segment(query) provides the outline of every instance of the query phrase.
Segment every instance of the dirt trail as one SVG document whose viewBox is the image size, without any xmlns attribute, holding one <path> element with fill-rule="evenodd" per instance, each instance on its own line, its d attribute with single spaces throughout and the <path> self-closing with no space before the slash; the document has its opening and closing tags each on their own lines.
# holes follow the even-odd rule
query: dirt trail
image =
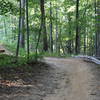
<svg viewBox="0 0 100 100">
<path fill-rule="evenodd" d="M 0 87 L 0 100 L 96 100 L 100 100 L 99 96 L 98 99 L 95 98 L 95 94 L 92 94 L 92 91 L 94 91 L 92 86 L 94 83 L 92 84 L 92 82 L 94 78 L 91 68 L 95 68 L 96 66 L 93 64 L 85 62 L 81 59 L 75 58 L 64 58 L 66 59 L 60 58 L 53 58 L 48 57 L 43 60 L 51 66 L 45 67 L 43 66 L 45 65 L 34 66 L 37 67 L 32 69 L 34 70 L 30 73 L 28 73 L 29 75 L 29 77 L 25 77 L 25 79 L 20 79 L 21 80 L 25 82 L 25 80 L 30 83 L 28 84 L 26 84 L 25 87 L 22 85 L 19 87 L 14 86 L 6 88 L 4 88 Z M 95 87 L 97 84 L 98 83 L 95 83 Z M 26 73 L 25 75 L 27 75 Z M 8 93 L 5 93 L 6 92 Z"/>
<path fill-rule="evenodd" d="M 66 76 L 65 76 L 63 81 L 61 81 L 61 85 L 62 84 L 60 89 L 58 90 L 56 94 L 52 95 L 50 95 L 43 100 L 91 100 L 93 99 L 92 96 L 90 96 L 92 88 L 89 86 L 91 85 L 90 82 L 93 77 L 93 76 L 90 70 L 90 65 L 86 63 L 82 60 L 76 59 L 61 59 L 57 58 L 59 59 L 55 58 L 46 58 L 46 60 L 45 58 L 46 62 L 50 64 L 60 68 L 63 71 L 61 72 L 68 73 L 69 79 L 69 83 L 65 83 L 66 81 Z"/>
</svg>

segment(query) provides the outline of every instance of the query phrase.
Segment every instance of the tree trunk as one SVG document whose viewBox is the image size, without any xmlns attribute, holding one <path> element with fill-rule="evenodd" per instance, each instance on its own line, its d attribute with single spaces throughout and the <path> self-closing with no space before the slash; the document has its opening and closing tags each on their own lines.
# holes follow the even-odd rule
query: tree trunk
<svg viewBox="0 0 100 100">
<path fill-rule="evenodd" d="M 19 29 L 18 38 L 16 51 L 16 61 L 18 58 L 19 52 L 20 40 L 20 33 L 21 21 L 21 0 L 20 0 L 19 5 L 20 9 L 19 20 Z"/>
<path fill-rule="evenodd" d="M 80 52 L 80 40 L 79 27 L 79 0 L 77 0 L 76 3 L 76 47 L 75 48 L 76 54 L 79 54 Z"/>
<path fill-rule="evenodd" d="M 50 1 L 50 49 L 52 53 L 53 51 L 53 39 L 52 32 L 53 30 L 52 27 L 53 29 L 52 24 L 53 26 L 52 21 L 52 3 Z"/>
<path fill-rule="evenodd" d="M 69 14 L 68 18 L 69 30 L 69 34 L 68 47 L 68 53 L 71 54 L 72 52 L 72 44 L 71 33 L 72 33 L 71 30 L 71 18 Z"/>
<path fill-rule="evenodd" d="M 5 18 L 4 19 L 4 27 L 5 35 L 7 38 L 7 30 Z"/>
<path fill-rule="evenodd" d="M 84 37 L 84 55 L 86 55 L 86 26 L 85 28 L 86 24 L 85 24 L 84 24 L 84 29 L 83 27 L 84 31 L 83 29 Z M 86 22 L 86 9 L 85 7 L 84 16 L 83 14 L 84 22 L 85 23 L 87 23 Z"/>
<path fill-rule="evenodd" d="M 26 23 L 27 29 L 26 27 L 27 33 L 27 57 L 29 61 L 29 23 L 28 16 L 29 18 L 28 13 L 28 0 L 26 0 Z"/>
<path fill-rule="evenodd" d="M 23 48 L 25 48 L 25 0 L 21 0 L 21 11 L 22 9 L 21 14 L 21 19 L 20 22 L 21 20 L 20 33 L 20 46 Z"/>
<path fill-rule="evenodd" d="M 42 26 L 42 30 L 41 31 L 43 35 L 43 49 L 44 51 L 48 51 L 48 46 L 47 37 L 46 26 L 45 13 L 44 4 L 44 0 L 40 0 L 40 6 L 41 14 Z"/>
<path fill-rule="evenodd" d="M 56 7 L 56 53 L 58 53 L 58 8 Z M 57 6 L 57 5 L 56 5 Z"/>
<path fill-rule="evenodd" d="M 100 1 L 98 0 L 95 1 L 95 7 L 96 5 L 95 9 L 96 17 L 96 56 L 99 57 L 100 57 Z"/>
</svg>

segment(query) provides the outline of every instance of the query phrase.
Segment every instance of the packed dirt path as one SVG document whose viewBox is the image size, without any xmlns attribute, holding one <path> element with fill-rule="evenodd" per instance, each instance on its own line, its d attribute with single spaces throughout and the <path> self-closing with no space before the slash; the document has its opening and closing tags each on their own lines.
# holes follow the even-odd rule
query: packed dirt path
<svg viewBox="0 0 100 100">
<path fill-rule="evenodd" d="M 100 70 L 99 66 L 98 69 L 95 64 L 89 62 L 85 62 L 83 59 L 77 58 L 58 58 L 48 57 L 44 58 L 43 62 L 47 63 L 47 65 L 43 64 L 39 64 L 31 67 L 33 67 L 31 73 L 18 73 L 18 80 L 14 80 L 14 84 L 8 87 L 3 86 L 0 86 L 0 100 L 100 100 Z M 18 84 L 20 85 L 17 85 Z"/>
<path fill-rule="evenodd" d="M 91 71 L 90 68 L 90 67 L 95 65 L 88 63 L 87 63 L 82 60 L 73 58 L 68 59 L 54 58 L 45 58 L 46 62 L 52 65 L 52 66 L 56 66 L 56 69 L 61 68 L 59 69 L 63 72 L 61 73 L 67 73 L 67 76 L 64 76 L 63 80 L 60 82 L 61 88 L 56 91 L 56 94 L 47 96 L 44 100 L 98 100 L 93 98 L 95 97 L 92 94 L 92 90 L 93 90 L 91 86 L 92 85 L 91 80 L 92 80 L 94 76 L 93 76 Z M 69 81 L 67 80 L 69 79 Z M 100 100 L 100 98 L 98 99 Z M 67 78 L 68 76 L 68 79 Z"/>
</svg>

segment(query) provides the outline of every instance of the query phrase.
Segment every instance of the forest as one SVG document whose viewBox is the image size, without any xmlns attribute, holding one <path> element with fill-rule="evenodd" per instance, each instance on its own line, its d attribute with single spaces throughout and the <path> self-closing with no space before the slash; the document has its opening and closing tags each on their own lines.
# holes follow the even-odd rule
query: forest
<svg viewBox="0 0 100 100">
<path fill-rule="evenodd" d="M 97 78 L 100 77 L 100 68 L 98 67 L 100 64 L 100 0 L 0 0 L 0 100 L 29 100 L 91 100 L 84 94 L 88 92 L 85 83 L 89 84 L 88 83 L 88 76 L 90 78 L 94 73 L 93 81 L 96 81 L 96 87 L 99 81 L 100 84 L 100 79 Z M 55 90 L 60 91 L 69 84 L 70 79 L 72 83 L 70 95 L 66 94 L 67 89 L 60 93 L 53 93 Z M 66 73 L 72 74 L 73 78 L 69 77 Z M 100 94 L 100 89 L 96 89 L 97 93 Z M 77 83 L 79 87 L 74 88 Z M 91 93 L 92 96 L 96 95 L 95 93 Z M 56 94 L 52 97 L 51 93 Z M 74 78 L 74 72 L 77 73 Z M 33 89 L 34 85 L 37 89 Z M 99 100 L 100 96 L 99 95 L 98 99 L 94 100 Z M 59 89 L 60 85 L 61 87 L 63 88 Z M 60 98 L 61 95 L 64 98 Z M 85 89 L 80 86 L 82 85 Z M 77 91 L 76 94 L 73 92 Z M 61 85 L 61 80 L 63 85 Z M 13 96 L 16 94 L 18 96 Z M 52 98 L 50 99 L 50 94 Z M 64 84 L 68 84 L 65 86 Z M 28 96 L 24 97 L 28 94 Z M 82 90 L 83 92 L 79 91 Z M 37 91 L 40 90 L 40 92 Z M 6 96 L 3 95 L 6 94 Z M 19 90 L 19 95 L 18 93 Z"/>
<path fill-rule="evenodd" d="M 14 0 L 16 1 L 10 0 L 1 0 L 0 3 L 0 32 L 0 41 L 1 45 L 2 43 L 4 44 L 13 51 L 14 55 L 18 56 L 20 54 L 19 53 L 23 55 L 27 54 L 29 57 L 29 54 L 36 52 L 41 54 L 42 53 L 46 54 L 47 55 L 53 55 L 57 56 L 62 55 L 60 56 L 69 55 L 76 55 L 80 54 L 93 56 L 100 57 L 100 33 L 99 35 L 100 29 L 100 23 L 99 18 L 100 20 L 100 15 L 99 1 L 97 0 L 68 0 L 45 0 L 47 1 L 41 0 L 27 0 L 29 1 L 21 0 L 22 1 Z"/>
</svg>

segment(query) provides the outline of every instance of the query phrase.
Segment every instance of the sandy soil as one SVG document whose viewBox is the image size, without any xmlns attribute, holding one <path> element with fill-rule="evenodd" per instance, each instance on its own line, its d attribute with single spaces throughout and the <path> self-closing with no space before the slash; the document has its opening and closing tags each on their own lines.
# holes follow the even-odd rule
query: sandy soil
<svg viewBox="0 0 100 100">
<path fill-rule="evenodd" d="M 82 59 L 72 58 L 65 59 L 61 58 L 52 58 L 48 57 L 50 58 L 45 58 L 44 61 L 50 65 L 49 67 L 45 67 L 39 68 L 39 70 L 32 69 L 35 71 L 32 71 L 30 79 L 26 77 L 26 78 L 29 82 L 29 84 L 12 87 L 7 88 L 6 91 L 9 91 L 6 93 L 0 94 L 0 100 L 100 100 L 100 98 L 96 99 L 94 91 L 94 85 L 96 86 L 96 82 L 95 84 L 93 83 L 95 78 L 95 76 L 93 73 L 93 68 L 97 67 L 96 66 L 95 64 L 87 63 L 89 62 L 84 62 Z M 3 89 L 1 89 L 0 93 L 4 92 L 3 91 Z M 22 79 L 21 81 L 23 81 Z"/>
</svg>

